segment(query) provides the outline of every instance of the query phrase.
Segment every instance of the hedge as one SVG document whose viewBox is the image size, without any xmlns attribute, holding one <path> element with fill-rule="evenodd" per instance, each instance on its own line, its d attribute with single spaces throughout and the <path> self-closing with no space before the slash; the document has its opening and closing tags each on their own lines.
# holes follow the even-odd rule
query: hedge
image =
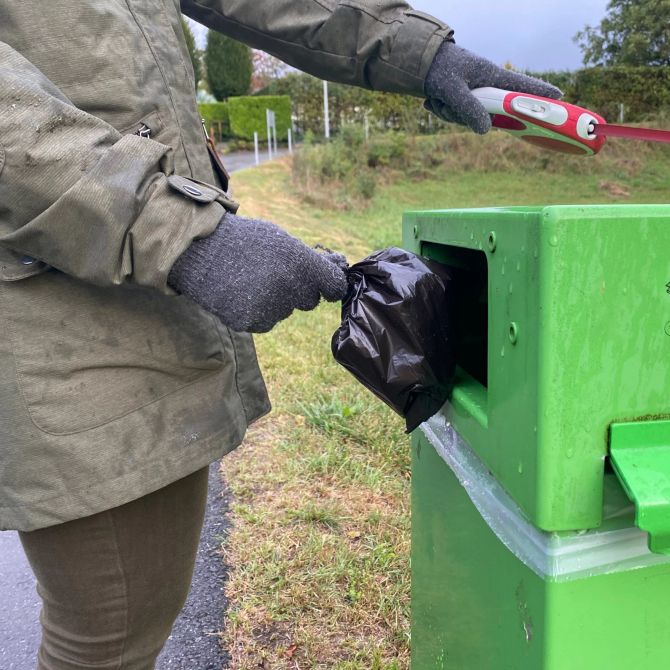
<svg viewBox="0 0 670 670">
<path fill-rule="evenodd" d="M 599 67 L 580 70 L 575 75 L 575 84 L 572 96 L 575 102 L 601 114 L 611 122 L 616 122 L 619 114 L 619 104 L 624 104 L 626 121 L 641 121 L 647 116 L 670 110 L 670 66 L 640 67 L 620 66 L 622 67 Z"/>
<path fill-rule="evenodd" d="M 596 67 L 583 69 L 573 72 L 532 72 L 528 73 L 553 83 L 564 91 L 566 100 L 598 112 L 611 122 L 616 122 L 619 118 L 620 104 L 624 104 L 625 120 L 633 122 L 670 110 L 670 67 L 654 66 L 643 67 L 617 66 L 615 67 Z"/>
<path fill-rule="evenodd" d="M 200 115 L 204 120 L 209 133 L 212 129 L 218 140 L 229 137 L 252 140 L 254 132 L 258 132 L 261 140 L 266 140 L 266 109 L 270 109 L 276 113 L 277 140 L 286 141 L 288 134 L 288 130 L 291 126 L 291 99 L 287 96 L 244 96 L 229 98 L 226 102 L 206 103 L 199 104 Z"/>
<path fill-rule="evenodd" d="M 400 130 L 414 134 L 429 131 L 429 115 L 423 108 L 423 101 L 419 98 L 396 94 L 383 93 L 341 84 L 329 83 L 330 125 L 331 130 L 335 135 L 342 126 L 354 123 L 363 123 L 366 115 L 371 126 L 378 126 L 384 129 Z M 288 95 L 292 100 L 297 129 L 299 133 L 311 132 L 317 135 L 323 135 L 323 84 L 321 80 L 303 73 L 290 73 L 285 76 L 270 83 L 262 93 Z M 432 126 L 436 129 L 439 125 L 436 121 Z"/>
<path fill-rule="evenodd" d="M 258 132 L 260 140 L 267 139 L 266 109 L 270 109 L 275 112 L 276 118 L 277 140 L 282 141 L 287 140 L 288 130 L 291 126 L 291 118 L 292 108 L 290 96 L 245 96 L 243 97 L 232 97 L 227 100 L 230 123 L 231 136 L 242 139 L 253 140 L 254 132 Z"/>
<path fill-rule="evenodd" d="M 571 98 L 574 90 L 575 82 L 575 72 L 566 70 L 562 71 L 543 71 L 539 72 L 526 70 L 524 73 L 548 82 L 558 87 L 565 93 L 566 99 Z"/>
<path fill-rule="evenodd" d="M 216 102 L 214 103 L 202 103 L 198 105 L 201 117 L 204 119 L 208 133 L 213 129 L 216 136 L 219 140 L 230 135 L 230 122 L 227 102 Z"/>
</svg>

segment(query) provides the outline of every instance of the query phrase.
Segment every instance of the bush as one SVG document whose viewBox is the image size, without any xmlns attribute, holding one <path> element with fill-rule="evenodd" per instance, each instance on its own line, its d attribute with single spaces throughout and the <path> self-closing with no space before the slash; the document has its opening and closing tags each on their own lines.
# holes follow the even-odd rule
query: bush
<svg viewBox="0 0 670 670">
<path fill-rule="evenodd" d="M 624 104 L 626 121 L 638 121 L 652 115 L 657 115 L 670 109 L 670 67 L 621 67 L 599 67 L 580 70 L 575 75 L 575 86 L 572 95 L 574 102 L 598 112 L 614 123 L 618 117 L 620 104 Z"/>
<path fill-rule="evenodd" d="M 376 92 L 346 85 L 331 83 L 329 89 L 330 127 L 334 135 L 342 128 L 351 123 L 362 123 L 367 115 L 371 127 L 386 130 L 390 129 L 413 133 L 424 132 L 439 128 L 442 124 L 435 119 L 433 124 L 429 119 L 429 115 L 423 108 L 421 99 L 404 95 Z M 276 95 L 288 95 L 292 99 L 294 116 L 297 120 L 298 131 L 302 134 L 310 132 L 321 136 L 324 130 L 323 109 L 323 85 L 321 80 L 310 75 L 299 73 L 291 73 L 271 83 L 262 93 Z"/>
<path fill-rule="evenodd" d="M 217 102 L 215 103 L 202 103 L 198 105 L 199 111 L 202 119 L 204 119 L 208 133 L 213 129 L 217 140 L 221 140 L 225 137 L 229 137 L 231 132 L 228 104 L 224 102 Z"/>
<path fill-rule="evenodd" d="M 478 173 L 482 172 L 529 173 L 564 174 L 601 175 L 624 180 L 634 178 L 649 163 L 661 158 L 666 162 L 670 152 L 668 145 L 637 143 L 635 152 L 631 153 L 630 142 L 609 140 L 605 151 L 590 160 L 580 156 L 561 156 L 544 151 L 497 131 L 481 137 L 467 131 L 415 136 L 394 132 L 373 135 L 367 143 L 360 126 L 347 126 L 340 135 L 327 143 L 319 144 L 306 141 L 293 157 L 292 173 L 295 189 L 306 202 L 324 208 L 345 209 L 360 208 L 374 197 L 377 186 L 401 180 L 419 180 L 448 174 L 453 171 Z"/>
<path fill-rule="evenodd" d="M 228 103 L 228 110 L 230 122 L 230 128 L 232 136 L 243 139 L 253 140 L 254 132 L 258 132 L 261 139 L 266 139 L 266 110 L 270 109 L 275 112 L 276 118 L 277 138 L 280 142 L 287 140 L 288 130 L 291 126 L 291 99 L 287 96 L 244 96 L 246 97 L 229 98 Z"/>
<path fill-rule="evenodd" d="M 634 122 L 653 116 L 661 116 L 670 110 L 670 67 L 642 67 L 618 66 L 616 67 L 596 67 L 583 69 L 573 72 L 527 72 L 527 74 L 546 80 L 562 89 L 566 100 L 590 109 L 602 115 L 613 123 L 619 118 L 620 105 L 624 104 L 626 121 Z"/>
<path fill-rule="evenodd" d="M 544 71 L 540 72 L 528 71 L 524 73 L 548 82 L 561 89 L 564 93 L 567 100 L 572 101 L 574 93 L 576 73 L 574 71 Z"/>
</svg>

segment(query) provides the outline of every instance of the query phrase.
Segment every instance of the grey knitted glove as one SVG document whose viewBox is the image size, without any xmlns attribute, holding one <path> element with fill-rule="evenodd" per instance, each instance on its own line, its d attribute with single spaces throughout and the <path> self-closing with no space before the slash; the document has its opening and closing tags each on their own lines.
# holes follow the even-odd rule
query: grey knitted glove
<svg viewBox="0 0 670 670">
<path fill-rule="evenodd" d="M 296 309 L 313 310 L 322 297 L 329 301 L 340 301 L 347 293 L 346 260 L 342 255 L 329 252 L 319 253 L 271 223 L 226 214 L 212 235 L 194 242 L 177 260 L 168 277 L 168 285 L 187 296 L 218 317 L 225 325 L 238 332 L 266 333 Z"/>
<path fill-rule="evenodd" d="M 439 50 L 428 73 L 424 86 L 427 99 L 425 105 L 427 109 L 446 121 L 466 125 L 478 134 L 484 134 L 491 129 L 491 118 L 481 103 L 471 94 L 469 90 L 484 87 L 492 87 L 557 99 L 563 95 L 560 89 L 538 79 L 501 68 L 489 61 L 459 47 L 451 41 L 445 41 Z"/>
</svg>

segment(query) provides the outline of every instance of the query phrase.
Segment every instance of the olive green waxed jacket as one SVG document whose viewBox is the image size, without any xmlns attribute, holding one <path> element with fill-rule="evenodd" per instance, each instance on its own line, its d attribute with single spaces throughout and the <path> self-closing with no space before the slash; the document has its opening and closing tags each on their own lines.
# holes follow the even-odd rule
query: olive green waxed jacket
<svg viewBox="0 0 670 670">
<path fill-rule="evenodd" d="M 212 168 L 195 102 L 193 75 L 180 24 L 180 9 L 202 23 L 323 78 L 377 89 L 422 95 L 425 76 L 439 45 L 452 34 L 445 25 L 394 0 L 184 0 L 131 0 L 0 0 L 0 529 L 30 530 L 81 517 L 130 501 L 197 470 L 240 444 L 248 424 L 270 409 L 250 336 L 232 333 L 194 304 L 172 293 L 166 282 L 172 264 L 194 239 L 212 233 L 225 211 L 236 209 Z"/>
</svg>

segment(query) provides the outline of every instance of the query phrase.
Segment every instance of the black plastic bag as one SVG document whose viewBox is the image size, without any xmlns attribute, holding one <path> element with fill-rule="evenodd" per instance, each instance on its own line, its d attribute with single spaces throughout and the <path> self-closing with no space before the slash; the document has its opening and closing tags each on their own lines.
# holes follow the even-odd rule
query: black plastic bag
<svg viewBox="0 0 670 670">
<path fill-rule="evenodd" d="M 456 365 L 452 308 L 451 273 L 446 267 L 397 248 L 391 248 L 376 253 L 349 269 L 350 290 L 343 302 L 342 323 L 331 340 L 334 358 L 375 394 L 406 419 L 408 433 L 439 410 L 451 393 Z"/>
</svg>

